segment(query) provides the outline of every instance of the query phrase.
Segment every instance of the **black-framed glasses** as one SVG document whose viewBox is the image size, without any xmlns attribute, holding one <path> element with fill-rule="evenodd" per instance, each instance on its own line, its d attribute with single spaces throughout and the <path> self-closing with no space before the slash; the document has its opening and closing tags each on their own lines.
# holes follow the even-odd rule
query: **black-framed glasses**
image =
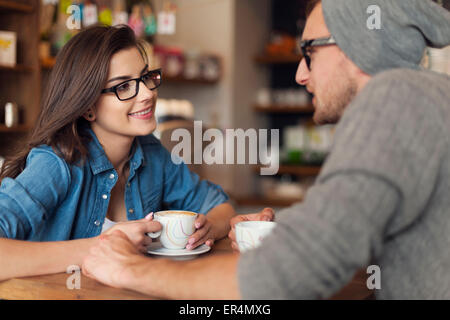
<svg viewBox="0 0 450 320">
<path fill-rule="evenodd" d="M 138 78 L 130 79 L 123 82 L 112 87 L 102 90 L 101 93 L 105 93 L 114 92 L 117 97 L 120 101 L 128 100 L 133 98 L 138 95 L 139 91 L 139 83 L 142 81 L 148 89 L 153 90 L 157 88 L 161 85 L 162 77 L 161 73 L 161 69 L 155 69 L 148 72 Z"/>
<path fill-rule="evenodd" d="M 337 44 L 333 36 L 329 36 L 331 37 L 326 37 L 308 40 L 306 40 L 300 41 L 300 47 L 308 68 L 308 70 L 311 70 L 311 65 L 310 48 L 320 46 L 334 45 Z"/>
</svg>

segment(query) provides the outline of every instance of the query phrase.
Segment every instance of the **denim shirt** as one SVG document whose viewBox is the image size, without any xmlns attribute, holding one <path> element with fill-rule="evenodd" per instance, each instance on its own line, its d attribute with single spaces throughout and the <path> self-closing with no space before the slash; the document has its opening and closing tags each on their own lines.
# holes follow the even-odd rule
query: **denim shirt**
<svg viewBox="0 0 450 320">
<path fill-rule="evenodd" d="M 93 138 L 88 145 L 89 156 L 84 163 L 70 165 L 55 153 L 50 146 L 44 144 L 32 149 L 28 155 L 25 168 L 15 179 L 4 178 L 0 187 L 0 237 L 23 240 L 40 241 L 57 241 L 93 237 L 100 234 L 107 213 L 111 192 L 118 178 L 116 171 L 106 155 L 94 132 L 89 128 L 88 130 Z M 133 152 L 130 162 L 130 170 L 124 193 L 125 203 L 128 220 L 136 220 L 144 218 L 148 213 L 166 209 L 187 210 L 205 214 L 216 206 L 227 201 L 228 197 L 220 187 L 205 180 L 200 180 L 198 176 L 190 171 L 184 163 L 174 164 L 169 153 L 153 135 L 136 137 L 133 143 Z"/>
</svg>

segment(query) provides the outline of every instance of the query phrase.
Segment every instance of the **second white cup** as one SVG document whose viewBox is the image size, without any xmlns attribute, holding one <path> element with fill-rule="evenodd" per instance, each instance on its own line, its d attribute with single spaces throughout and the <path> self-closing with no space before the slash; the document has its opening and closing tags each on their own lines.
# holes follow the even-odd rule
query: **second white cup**
<svg viewBox="0 0 450 320">
<path fill-rule="evenodd" d="M 242 253 L 248 250 L 256 248 L 260 245 L 263 238 L 270 234 L 272 230 L 276 225 L 276 223 L 271 221 L 243 221 L 245 222 L 240 222 L 235 225 L 236 239 L 240 252 Z"/>
</svg>

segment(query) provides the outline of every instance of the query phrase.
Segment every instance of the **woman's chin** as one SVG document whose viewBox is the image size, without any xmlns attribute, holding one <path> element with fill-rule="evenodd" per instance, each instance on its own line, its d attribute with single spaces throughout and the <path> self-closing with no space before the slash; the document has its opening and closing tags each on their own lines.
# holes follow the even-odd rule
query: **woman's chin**
<svg viewBox="0 0 450 320">
<path fill-rule="evenodd" d="M 134 127 L 134 131 L 136 131 L 136 136 L 142 136 L 149 135 L 155 131 L 156 127 L 156 121 L 151 121 L 151 122 L 145 125 L 138 126 L 136 126 Z"/>
</svg>

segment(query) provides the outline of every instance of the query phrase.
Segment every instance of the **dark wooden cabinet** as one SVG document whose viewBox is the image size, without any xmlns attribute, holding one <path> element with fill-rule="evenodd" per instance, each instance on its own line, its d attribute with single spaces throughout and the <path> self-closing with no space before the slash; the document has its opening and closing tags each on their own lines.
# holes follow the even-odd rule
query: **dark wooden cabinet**
<svg viewBox="0 0 450 320">
<path fill-rule="evenodd" d="M 39 40 L 39 0 L 2 0 L 0 3 L 0 30 L 5 31 L 12 31 L 16 33 L 17 37 L 17 63 L 15 67 L 4 66 L 0 66 L 0 107 L 3 111 L 6 102 L 14 102 L 19 106 L 20 112 L 20 117 L 18 126 L 9 128 L 4 125 L 4 115 L 0 122 L 0 156 L 6 156 L 12 153 L 12 147 L 16 144 L 25 141 L 26 136 L 36 120 L 39 112 L 41 88 L 41 69 L 38 56 Z"/>
</svg>

